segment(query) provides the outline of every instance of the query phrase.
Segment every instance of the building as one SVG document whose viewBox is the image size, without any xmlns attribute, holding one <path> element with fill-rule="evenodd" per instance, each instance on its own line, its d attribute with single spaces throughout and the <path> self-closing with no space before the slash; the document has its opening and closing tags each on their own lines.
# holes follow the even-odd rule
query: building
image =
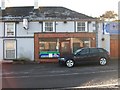
<svg viewBox="0 0 120 90">
<path fill-rule="evenodd" d="M 2 16 L 1 18 L 0 16 L 0 60 L 5 60 L 25 58 L 32 60 L 32 61 L 49 62 L 57 61 L 56 59 L 61 55 L 71 53 L 75 51 L 76 49 L 84 47 L 101 47 L 101 40 L 102 36 L 101 35 L 98 39 L 99 34 L 99 30 L 101 33 L 102 29 L 102 23 L 97 19 L 77 12 L 66 8 L 64 7 L 38 7 L 40 8 L 36 9 L 35 10 L 33 6 L 29 6 L 25 7 L 8 7 L 5 9 L 0 11 Z"/>
<path fill-rule="evenodd" d="M 120 56 L 120 52 L 119 54 L 120 48 L 118 47 L 120 44 L 120 27 L 119 29 L 120 24 L 119 21 L 114 21 L 110 22 L 107 22 L 106 27 L 107 32 L 110 34 L 110 52 L 111 58 L 118 59 Z"/>
</svg>

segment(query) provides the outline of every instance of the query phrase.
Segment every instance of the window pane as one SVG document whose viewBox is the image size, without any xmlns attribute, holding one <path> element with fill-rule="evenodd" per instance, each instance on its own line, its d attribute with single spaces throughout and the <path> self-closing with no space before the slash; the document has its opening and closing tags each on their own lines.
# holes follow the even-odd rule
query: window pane
<svg viewBox="0 0 120 90">
<path fill-rule="evenodd" d="M 5 23 L 5 28 L 6 36 L 14 36 L 15 34 L 15 29 L 14 31 L 15 27 L 14 23 Z"/>
<path fill-rule="evenodd" d="M 89 38 L 72 38 L 72 40 L 73 46 L 72 44 L 73 48 L 73 52 L 74 52 L 78 49 L 85 47 L 90 47 L 90 43 L 91 45 L 90 40 Z"/>
<path fill-rule="evenodd" d="M 45 22 L 45 31 L 53 31 L 53 22 Z"/>
<path fill-rule="evenodd" d="M 51 39 L 40 39 L 39 43 L 40 45 L 40 51 L 56 51 L 57 41 L 57 39 L 53 39 L 55 38 Z"/>
<path fill-rule="evenodd" d="M 85 31 L 85 22 L 78 22 L 77 25 L 77 31 Z"/>
<path fill-rule="evenodd" d="M 90 53 L 97 53 L 99 51 L 97 49 L 93 48 L 91 50 L 90 48 Z"/>
<path fill-rule="evenodd" d="M 83 24 L 81 25 L 85 27 L 85 23 L 81 23 Z"/>
<path fill-rule="evenodd" d="M 39 52 L 40 50 L 39 54 L 39 58 L 56 58 L 60 56 L 60 54 L 58 50 L 58 48 L 57 39 L 52 38 L 48 39 L 44 38 L 45 39 L 39 39 Z"/>
<path fill-rule="evenodd" d="M 14 40 L 5 40 L 5 50 L 4 48 L 5 52 L 4 54 L 6 59 L 15 59 L 16 57 L 16 41 Z"/>
<path fill-rule="evenodd" d="M 9 49 L 15 49 L 15 42 L 13 41 L 10 41 L 6 42 L 6 47 L 7 51 Z"/>
<path fill-rule="evenodd" d="M 88 54 L 89 53 L 89 49 L 84 49 L 79 53 L 82 54 Z"/>
<path fill-rule="evenodd" d="M 15 59 L 15 50 L 6 50 L 6 58 L 9 59 Z"/>
</svg>

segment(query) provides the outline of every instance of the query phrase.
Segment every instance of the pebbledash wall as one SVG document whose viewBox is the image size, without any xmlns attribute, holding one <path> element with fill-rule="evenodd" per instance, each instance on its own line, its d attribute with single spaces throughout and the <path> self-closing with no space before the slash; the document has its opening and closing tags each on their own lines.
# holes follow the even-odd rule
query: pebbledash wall
<svg viewBox="0 0 120 90">
<path fill-rule="evenodd" d="M 70 18 L 71 16 L 71 11 L 73 14 L 73 11 L 67 9 L 62 7 L 59 7 L 60 10 L 65 9 L 63 10 L 65 13 L 66 9 L 68 13 L 69 11 L 69 17 L 65 18 L 61 17 L 61 15 L 58 15 L 62 18 L 54 18 L 47 12 L 46 11 L 46 15 L 50 15 L 48 19 L 48 17 L 45 18 L 45 17 L 38 16 L 31 20 L 31 17 L 16 19 L 17 17 L 15 18 L 10 14 L 12 16 L 3 19 L 3 20 L 0 21 L 0 60 L 5 60 L 25 58 L 29 59 L 33 61 L 46 61 L 50 62 L 57 61 L 56 59 L 61 55 L 69 52 L 70 53 L 74 52 L 76 49 L 84 47 L 102 47 L 110 51 L 110 46 L 109 35 L 103 35 L 103 27 L 102 22 L 101 22 L 97 19 L 75 12 L 74 11 L 74 16 L 75 14 L 78 16 Z M 50 11 L 52 9 L 56 10 L 56 7 L 52 8 L 49 7 L 48 10 Z M 102 40 L 103 36 L 105 38 L 104 41 L 104 46 Z M 23 19 L 25 18 L 28 22 L 23 22 Z M 11 28 L 11 31 L 10 31 L 6 29 Z M 20 7 L 19 7 L 22 11 L 24 9 Z M 14 7 L 12 13 L 14 13 L 17 11 L 14 12 Z M 11 12 L 7 13 L 9 14 Z M 58 14 L 58 13 L 59 12 L 55 13 Z M 63 13 L 63 14 L 67 15 L 64 13 Z M 37 18 L 40 17 L 40 19 Z M 83 29 L 79 29 L 81 28 L 83 28 Z M 30 13 L 29 11 L 28 14 Z M 11 26 L 12 23 L 12 28 Z"/>
</svg>

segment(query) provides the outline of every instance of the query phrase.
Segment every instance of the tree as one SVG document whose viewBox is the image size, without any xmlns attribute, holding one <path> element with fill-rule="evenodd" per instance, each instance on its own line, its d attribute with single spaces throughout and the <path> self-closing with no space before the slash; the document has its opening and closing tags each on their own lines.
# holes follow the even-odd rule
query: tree
<svg viewBox="0 0 120 90">
<path fill-rule="evenodd" d="M 107 11 L 99 17 L 101 18 L 99 19 L 105 20 L 109 20 L 109 21 L 113 19 L 117 19 L 116 18 L 118 15 L 113 11 Z"/>
</svg>

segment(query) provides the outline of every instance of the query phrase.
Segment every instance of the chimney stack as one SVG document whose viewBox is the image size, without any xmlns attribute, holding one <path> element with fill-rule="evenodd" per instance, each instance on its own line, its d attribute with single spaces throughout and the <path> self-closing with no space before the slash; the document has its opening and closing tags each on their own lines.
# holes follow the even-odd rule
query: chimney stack
<svg viewBox="0 0 120 90">
<path fill-rule="evenodd" d="M 34 0 L 34 9 L 38 9 L 39 8 L 38 4 L 38 0 Z"/>
<path fill-rule="evenodd" d="M 5 8 L 5 0 L 1 0 L 1 9 L 4 10 Z"/>
</svg>

